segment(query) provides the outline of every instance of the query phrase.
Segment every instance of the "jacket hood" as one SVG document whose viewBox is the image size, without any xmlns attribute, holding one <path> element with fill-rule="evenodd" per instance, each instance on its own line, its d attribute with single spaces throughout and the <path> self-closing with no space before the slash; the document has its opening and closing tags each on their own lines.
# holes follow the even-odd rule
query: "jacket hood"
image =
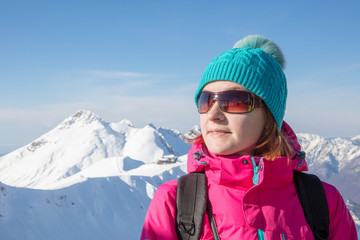
<svg viewBox="0 0 360 240">
<path fill-rule="evenodd" d="M 305 153 L 301 151 L 301 147 L 294 132 L 290 126 L 284 121 L 282 125 L 281 132 L 288 140 L 294 151 L 294 154 L 290 157 L 290 161 L 286 156 L 280 156 L 273 160 L 261 159 L 261 157 L 245 155 L 243 156 L 233 156 L 235 155 L 227 156 L 215 155 L 209 152 L 204 144 L 194 144 L 190 150 L 188 155 L 187 170 L 188 173 L 193 172 L 199 172 L 209 168 L 220 170 L 221 174 L 217 174 L 218 181 L 224 183 L 228 181 L 238 181 L 244 183 L 242 176 L 246 176 L 243 171 L 253 172 L 253 167 L 252 160 L 257 164 L 261 161 L 266 162 L 267 168 L 277 169 L 279 171 L 272 171 L 273 173 L 282 175 L 280 171 L 284 171 L 285 168 L 292 172 L 292 170 L 299 171 L 307 171 L 308 167 L 305 158 Z M 245 169 L 239 166 L 244 164 L 249 165 Z"/>
</svg>

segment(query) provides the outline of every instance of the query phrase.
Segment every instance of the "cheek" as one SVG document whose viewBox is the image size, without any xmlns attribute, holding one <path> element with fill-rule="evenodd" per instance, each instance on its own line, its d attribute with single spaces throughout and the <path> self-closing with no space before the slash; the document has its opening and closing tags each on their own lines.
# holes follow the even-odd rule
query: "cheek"
<svg viewBox="0 0 360 240">
<path fill-rule="evenodd" d="M 256 143 L 257 141 L 260 137 L 263 131 L 263 129 L 265 125 L 266 118 L 265 117 L 265 113 L 261 112 L 254 112 L 254 114 L 250 115 L 244 115 L 242 116 L 244 117 L 235 119 L 232 123 L 232 125 L 234 128 L 234 132 L 236 132 L 236 136 L 241 139 Z"/>
</svg>

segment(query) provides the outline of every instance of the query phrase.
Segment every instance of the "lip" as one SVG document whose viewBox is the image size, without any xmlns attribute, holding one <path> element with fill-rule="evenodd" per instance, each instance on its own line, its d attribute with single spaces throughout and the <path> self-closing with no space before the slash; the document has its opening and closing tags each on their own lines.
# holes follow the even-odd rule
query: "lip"
<svg viewBox="0 0 360 240">
<path fill-rule="evenodd" d="M 217 137 L 223 136 L 229 134 L 231 134 L 231 132 L 226 130 L 220 129 L 209 129 L 207 133 L 212 136 Z"/>
</svg>

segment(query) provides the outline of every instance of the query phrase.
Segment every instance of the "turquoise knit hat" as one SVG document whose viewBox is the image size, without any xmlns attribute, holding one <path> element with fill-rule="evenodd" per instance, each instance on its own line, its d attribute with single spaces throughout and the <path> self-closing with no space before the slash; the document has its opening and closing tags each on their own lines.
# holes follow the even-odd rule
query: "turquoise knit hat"
<svg viewBox="0 0 360 240">
<path fill-rule="evenodd" d="M 197 100 L 202 90 L 208 83 L 219 80 L 225 80 L 235 82 L 240 84 L 263 99 L 267 106 L 270 110 L 276 122 L 279 129 L 281 129 L 286 106 L 287 92 L 287 87 L 286 78 L 282 69 L 285 64 L 283 54 L 275 43 L 268 39 L 258 35 L 250 35 L 239 41 L 235 44 L 233 49 L 228 50 L 222 53 L 213 60 L 206 68 L 195 95 L 195 102 L 197 106 Z"/>
</svg>

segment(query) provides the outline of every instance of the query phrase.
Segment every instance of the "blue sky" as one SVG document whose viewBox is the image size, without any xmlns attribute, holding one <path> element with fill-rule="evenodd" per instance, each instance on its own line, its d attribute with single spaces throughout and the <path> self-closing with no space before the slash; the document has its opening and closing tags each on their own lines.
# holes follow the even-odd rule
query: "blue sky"
<svg viewBox="0 0 360 240">
<path fill-rule="evenodd" d="M 271 39 L 279 45 L 285 56 L 287 63 L 285 71 L 288 81 L 288 100 L 285 120 L 298 132 L 313 133 L 331 137 L 341 136 L 348 137 L 360 135 L 360 26 L 360 1 L 270 1 L 214 1 L 95 1 L 91 0 L 35 1 L 0 1 L 0 154 L 8 152 L 29 143 L 51 129 L 79 109 L 91 110 L 108 122 L 119 121 L 125 118 L 131 120 L 136 127 L 142 127 L 149 123 L 185 131 L 198 123 L 198 117 L 193 100 L 193 96 L 204 69 L 215 56 L 231 47 L 236 41 L 249 34 L 261 34 Z"/>
</svg>

